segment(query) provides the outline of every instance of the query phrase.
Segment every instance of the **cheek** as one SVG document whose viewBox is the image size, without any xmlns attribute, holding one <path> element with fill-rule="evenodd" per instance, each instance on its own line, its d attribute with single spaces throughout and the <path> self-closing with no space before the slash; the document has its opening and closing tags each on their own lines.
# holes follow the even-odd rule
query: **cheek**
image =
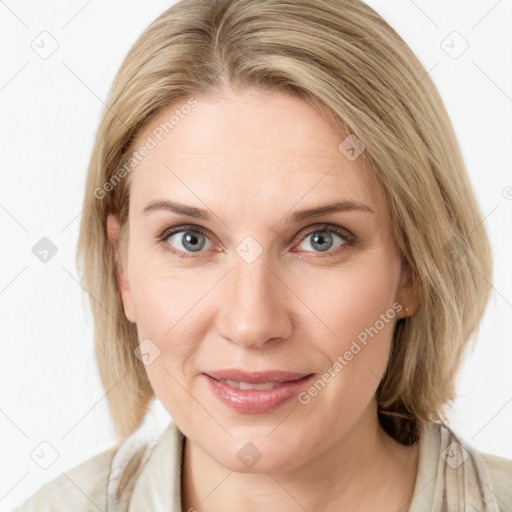
<svg viewBox="0 0 512 512">
<path fill-rule="evenodd" d="M 136 317 L 136 322 L 141 334 L 149 337 L 153 336 L 158 339 L 169 337 L 175 328 L 180 327 L 180 323 L 190 320 L 191 315 L 196 314 L 196 308 L 206 294 L 211 285 L 207 275 L 200 277 L 198 272 L 191 269 L 173 267 L 169 264 L 158 250 L 135 253 L 131 258 L 130 275 L 130 283 L 131 295 Z"/>
<path fill-rule="evenodd" d="M 311 286 L 312 281 L 305 276 L 297 277 L 296 286 L 297 294 L 308 308 L 314 313 L 313 323 L 318 325 L 318 329 L 329 338 L 339 340 L 341 347 L 359 334 L 377 323 L 377 329 L 390 337 L 393 321 L 396 317 L 396 311 L 393 307 L 399 276 L 399 262 L 397 267 L 396 262 L 389 262 L 386 264 L 369 266 L 365 264 L 364 268 L 352 268 L 326 273 L 325 277 L 317 276 L 314 280 L 316 286 Z M 385 326 L 380 320 L 382 315 L 386 315 Z"/>
<path fill-rule="evenodd" d="M 373 395 L 386 369 L 392 342 L 393 332 L 400 306 L 395 302 L 395 295 L 400 273 L 400 262 L 387 260 L 380 265 L 367 265 L 338 271 L 316 280 L 318 287 L 311 287 L 304 276 L 297 284 L 302 292 L 301 298 L 315 315 L 309 322 L 308 329 L 312 329 L 308 337 L 316 345 L 313 350 L 323 353 L 326 364 L 319 376 L 328 382 L 326 392 L 321 392 L 323 398 L 312 407 L 318 406 L 322 402 L 340 413 L 349 414 L 357 414 Z M 316 396 L 317 391 L 312 389 L 312 396 Z M 321 382 L 316 388 L 322 389 Z"/>
<path fill-rule="evenodd" d="M 141 343 L 141 352 L 144 343 L 155 356 L 150 363 L 145 365 L 145 370 L 155 395 L 173 418 L 186 418 L 185 410 L 192 410 L 195 404 L 190 402 L 190 398 L 184 390 L 190 388 L 189 376 L 193 368 L 200 338 L 195 331 L 191 331 L 191 319 L 201 311 L 201 305 L 198 301 L 200 292 L 193 278 L 163 269 L 158 265 L 151 267 L 146 260 L 143 271 L 133 272 L 131 282 L 133 303 L 136 314 L 138 338 Z"/>
<path fill-rule="evenodd" d="M 138 340 L 150 339 L 159 355 L 150 364 L 145 366 L 145 370 L 156 397 L 173 419 L 186 431 L 193 431 L 197 418 L 204 418 L 205 411 L 194 397 L 194 378 L 197 373 L 197 358 L 200 351 L 202 341 L 206 336 L 209 322 L 208 311 L 208 292 L 215 283 L 214 276 L 207 272 L 199 273 L 190 269 L 171 270 L 160 263 L 150 265 L 146 260 L 143 271 L 132 273 L 132 292 L 137 321 Z"/>
<path fill-rule="evenodd" d="M 139 341 L 147 344 L 153 350 L 159 354 L 150 365 L 146 365 L 146 371 L 154 389 L 162 385 L 168 387 L 172 379 L 169 374 L 175 375 L 184 385 L 188 369 L 193 368 L 200 341 L 204 336 L 206 325 L 207 294 L 215 283 L 214 277 L 205 272 L 203 277 L 192 269 L 172 269 L 155 258 L 145 257 L 141 254 L 131 258 L 130 281 L 131 295 L 134 307 Z"/>
</svg>

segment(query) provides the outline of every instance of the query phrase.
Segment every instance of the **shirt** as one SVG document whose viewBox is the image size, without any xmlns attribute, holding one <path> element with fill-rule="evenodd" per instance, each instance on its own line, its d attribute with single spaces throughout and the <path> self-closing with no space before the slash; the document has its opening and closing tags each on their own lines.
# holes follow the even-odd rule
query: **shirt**
<svg viewBox="0 0 512 512">
<path fill-rule="evenodd" d="M 99 512 L 181 512 L 181 472 L 185 437 L 172 419 L 164 432 L 158 437 L 148 438 L 140 428 L 121 443 L 90 458 L 43 486 L 13 512 Z M 431 422 L 424 425 L 420 433 L 418 466 L 414 491 L 409 512 L 512 512 L 512 460 L 478 451 L 444 424 Z"/>
</svg>

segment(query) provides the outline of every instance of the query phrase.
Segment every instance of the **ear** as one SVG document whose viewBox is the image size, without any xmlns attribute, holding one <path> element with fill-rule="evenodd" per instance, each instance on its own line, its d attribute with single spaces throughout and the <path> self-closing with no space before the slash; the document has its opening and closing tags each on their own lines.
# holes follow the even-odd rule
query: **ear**
<svg viewBox="0 0 512 512">
<path fill-rule="evenodd" d="M 108 239 L 112 246 L 114 261 L 116 286 L 121 298 L 125 314 L 128 320 L 133 323 L 135 322 L 135 317 L 133 303 L 128 279 L 122 259 L 119 244 L 120 225 L 118 217 L 113 214 L 109 214 L 107 217 L 107 233 Z"/>
<path fill-rule="evenodd" d="M 412 271 L 408 264 L 404 263 L 402 267 L 399 285 L 397 290 L 396 299 L 397 302 L 402 305 L 402 310 L 400 311 L 399 318 L 403 318 L 410 317 L 417 309 L 420 303 L 420 297 L 419 290 Z"/>
</svg>

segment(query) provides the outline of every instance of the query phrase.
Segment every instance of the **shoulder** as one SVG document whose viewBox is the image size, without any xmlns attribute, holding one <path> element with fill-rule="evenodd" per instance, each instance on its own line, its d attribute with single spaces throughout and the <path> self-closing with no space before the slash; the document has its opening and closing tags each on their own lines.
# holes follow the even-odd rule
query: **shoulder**
<svg viewBox="0 0 512 512">
<path fill-rule="evenodd" d="M 71 509 L 78 512 L 84 512 L 106 510 L 107 500 L 107 487 L 111 463 L 117 447 L 114 446 L 88 459 L 45 484 L 17 508 L 11 512 L 66 512 Z"/>
<path fill-rule="evenodd" d="M 478 451 L 478 453 L 483 461 L 492 484 L 494 494 L 495 494 L 500 510 L 512 510 L 512 460 L 495 455 Z"/>
<path fill-rule="evenodd" d="M 512 460 L 479 450 L 466 439 L 444 423 L 434 422 L 425 422 L 420 437 L 420 452 L 414 502 L 410 507 L 411 512 L 422 512 L 426 510 L 466 510 L 496 512 L 512 512 Z M 434 472 L 438 478 L 431 477 Z"/>
</svg>

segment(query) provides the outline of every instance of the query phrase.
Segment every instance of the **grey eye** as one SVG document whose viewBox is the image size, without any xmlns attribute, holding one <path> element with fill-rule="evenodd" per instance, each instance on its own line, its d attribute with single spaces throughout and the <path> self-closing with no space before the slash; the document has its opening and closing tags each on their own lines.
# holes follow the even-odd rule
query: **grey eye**
<svg viewBox="0 0 512 512">
<path fill-rule="evenodd" d="M 346 243 L 342 236 L 328 229 L 317 229 L 307 235 L 301 243 L 301 245 L 309 239 L 312 241 L 308 244 L 313 248 L 314 251 L 323 252 L 327 251 L 334 248 L 335 249 Z M 336 237 L 342 241 L 338 245 L 334 246 Z M 309 248 L 304 250 L 310 250 Z"/>
<path fill-rule="evenodd" d="M 178 231 L 170 235 L 167 239 L 168 242 L 179 251 L 192 252 L 197 252 L 202 250 L 209 241 L 207 237 L 203 233 L 190 229 Z"/>
</svg>

